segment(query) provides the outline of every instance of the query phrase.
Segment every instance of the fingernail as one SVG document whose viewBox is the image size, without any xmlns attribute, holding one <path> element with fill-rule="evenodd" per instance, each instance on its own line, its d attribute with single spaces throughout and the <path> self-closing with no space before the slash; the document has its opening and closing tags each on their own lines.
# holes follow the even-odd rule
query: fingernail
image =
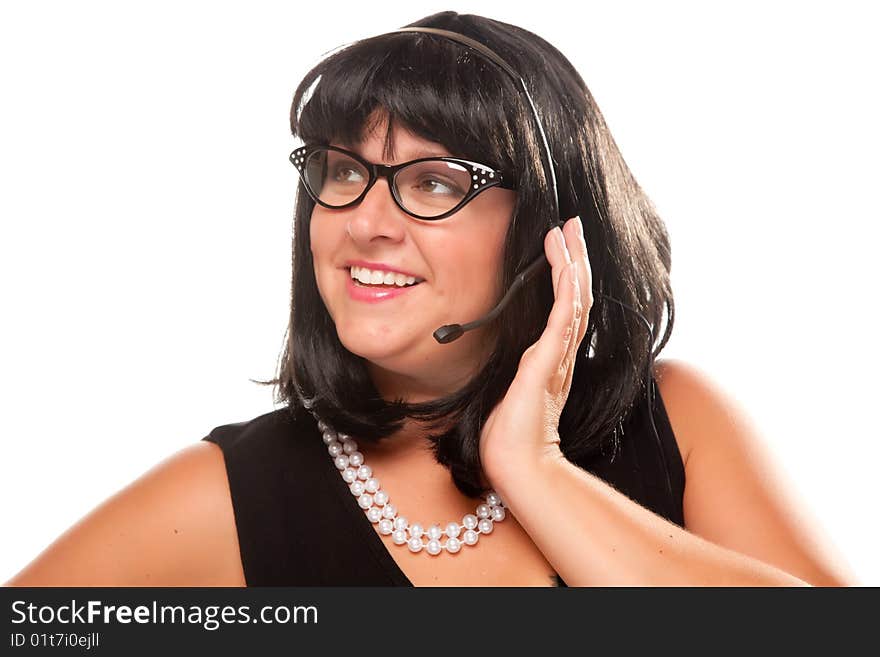
<svg viewBox="0 0 880 657">
<path fill-rule="evenodd" d="M 565 239 L 561 228 L 558 226 L 553 229 L 555 233 L 561 247 L 565 250 Z"/>
</svg>

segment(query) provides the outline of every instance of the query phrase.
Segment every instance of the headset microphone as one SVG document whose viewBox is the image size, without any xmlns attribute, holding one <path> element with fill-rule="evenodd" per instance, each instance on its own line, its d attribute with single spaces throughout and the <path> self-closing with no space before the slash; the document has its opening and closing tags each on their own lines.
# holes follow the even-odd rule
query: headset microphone
<svg viewBox="0 0 880 657">
<path fill-rule="evenodd" d="M 477 328 L 494 320 L 514 296 L 517 291 L 548 263 L 546 254 L 542 253 L 539 257 L 534 260 L 522 273 L 518 274 L 507 292 L 497 305 L 487 314 L 481 318 L 463 325 L 459 324 L 451 324 L 440 327 L 432 334 L 439 343 L 449 343 L 461 336 L 465 332 Z"/>
</svg>

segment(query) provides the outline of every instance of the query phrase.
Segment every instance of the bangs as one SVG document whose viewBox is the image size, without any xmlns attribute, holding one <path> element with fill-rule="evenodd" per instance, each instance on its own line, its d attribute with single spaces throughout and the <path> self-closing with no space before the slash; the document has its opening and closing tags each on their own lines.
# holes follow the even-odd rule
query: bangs
<svg viewBox="0 0 880 657">
<path fill-rule="evenodd" d="M 528 126 L 530 120 L 516 87 L 504 71 L 463 45 L 429 35 L 405 33 L 379 36 L 357 42 L 327 58 L 310 71 L 296 90 L 291 111 L 292 134 L 307 143 L 331 143 L 356 144 L 364 141 L 384 116 L 389 117 L 385 138 L 385 158 L 394 159 L 392 126 L 397 125 L 424 139 L 440 144 L 454 156 L 476 161 L 502 170 L 516 181 L 519 169 L 515 146 L 524 136 L 514 133 L 512 126 Z M 302 101 L 311 87 L 311 96 Z"/>
</svg>

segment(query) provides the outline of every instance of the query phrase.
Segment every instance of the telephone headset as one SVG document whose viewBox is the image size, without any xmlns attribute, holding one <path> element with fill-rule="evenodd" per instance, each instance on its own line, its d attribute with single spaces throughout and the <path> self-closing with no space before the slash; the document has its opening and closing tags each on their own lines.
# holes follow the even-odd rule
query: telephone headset
<svg viewBox="0 0 880 657">
<path fill-rule="evenodd" d="M 553 192 L 553 205 L 551 230 L 557 226 L 561 228 L 564 223 L 561 218 L 555 170 L 549 145 L 540 118 L 522 77 L 516 73 L 512 67 L 495 52 L 480 42 L 464 35 L 450 30 L 426 27 L 405 27 L 378 36 L 409 32 L 433 34 L 459 43 L 480 54 L 507 73 L 521 89 L 527 101 L 541 140 L 543 157 L 543 166 Z M 549 263 L 542 247 L 542 253 L 521 272 L 517 275 L 506 293 L 494 308 L 483 317 L 465 324 L 451 324 L 440 327 L 434 331 L 433 336 L 439 343 L 448 343 L 454 341 L 466 332 L 482 326 L 495 319 L 508 304 L 518 290 L 522 287 Z M 648 415 L 665 472 L 667 491 L 672 499 L 673 493 L 664 450 L 654 421 L 653 380 L 649 374 L 647 394 Z M 615 303 L 636 314 L 652 334 L 650 322 L 638 311 L 625 303 L 594 289 L 595 294 Z M 649 358 L 649 369 L 652 362 Z"/>
</svg>

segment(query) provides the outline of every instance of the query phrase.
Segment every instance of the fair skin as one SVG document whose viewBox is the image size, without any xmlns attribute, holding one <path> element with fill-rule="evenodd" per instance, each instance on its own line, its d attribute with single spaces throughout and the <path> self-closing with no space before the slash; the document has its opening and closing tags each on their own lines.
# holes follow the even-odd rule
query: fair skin
<svg viewBox="0 0 880 657">
<path fill-rule="evenodd" d="M 458 390 L 473 374 L 487 350 L 485 328 L 468 332 L 451 344 L 439 344 L 431 335 L 436 328 L 447 323 L 469 321 L 489 311 L 499 296 L 502 245 L 511 219 L 516 197 L 515 191 L 495 187 L 482 192 L 455 214 L 436 222 L 415 220 L 393 204 L 387 181 L 379 180 L 359 205 L 342 209 L 328 209 L 316 204 L 310 222 L 310 239 L 317 285 L 344 348 L 365 359 L 371 375 L 384 399 L 400 396 L 413 403 L 432 399 Z M 350 275 L 345 264 L 349 259 L 382 263 L 425 279 L 418 287 L 392 300 L 372 304 L 350 299 L 345 287 Z M 392 164 L 433 156 L 454 156 L 440 144 L 426 141 L 395 125 L 391 158 L 383 152 L 387 121 L 373 118 L 364 143 L 349 147 L 370 162 Z"/>
<path fill-rule="evenodd" d="M 546 331 L 524 357 L 509 393 L 493 411 L 480 439 L 486 477 L 508 505 L 508 516 L 485 541 L 492 549 L 465 549 L 453 558 L 417 556 L 382 537 L 396 562 L 415 585 L 548 586 L 555 571 L 570 585 L 850 585 L 858 583 L 815 524 L 806 517 L 762 443 L 762 437 L 733 397 L 695 367 L 676 360 L 658 360 L 654 371 L 685 466 L 684 530 L 639 506 L 601 480 L 559 458 L 556 421 L 571 384 L 571 355 L 585 333 L 592 284 L 586 248 L 576 218 L 565 225 L 561 237 L 548 233 L 544 247 L 552 268 L 556 299 Z M 381 395 L 419 401 L 452 391 L 474 373 L 488 346 L 477 330 L 448 345 L 438 344 L 430 334 L 443 323 L 470 321 L 490 308 L 501 290 L 486 273 L 499 271 L 500 248 L 513 208 L 509 190 L 488 189 L 457 214 L 435 225 L 424 225 L 399 211 L 382 180 L 359 206 L 341 211 L 316 207 L 310 234 L 319 289 L 345 347 L 365 358 Z M 16 586 L 245 586 L 223 454 L 215 444 L 201 441 L 174 454 L 85 516 L 5 584 Z M 377 446 L 361 445 L 362 452 L 403 515 L 426 522 L 443 521 L 472 513 L 476 502 L 457 491 L 447 469 L 435 462 L 418 427 L 411 425 Z M 345 296 L 343 261 L 349 258 L 396 263 L 426 279 L 421 288 L 366 309 Z M 358 146 L 368 161 L 394 163 L 411 159 L 414 148 L 440 148 L 403 131 L 395 131 L 395 159 L 383 158 L 380 128 Z"/>
</svg>

